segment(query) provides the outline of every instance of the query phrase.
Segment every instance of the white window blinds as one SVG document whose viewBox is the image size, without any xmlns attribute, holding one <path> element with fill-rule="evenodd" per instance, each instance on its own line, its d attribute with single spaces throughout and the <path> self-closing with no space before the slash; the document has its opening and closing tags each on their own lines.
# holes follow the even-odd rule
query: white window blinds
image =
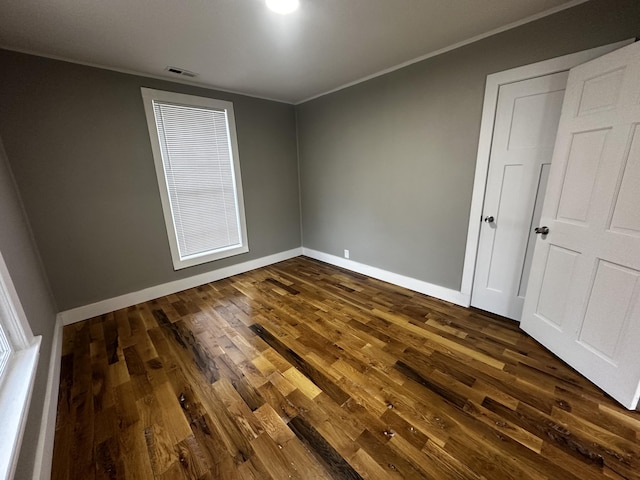
<svg viewBox="0 0 640 480">
<path fill-rule="evenodd" d="M 6 335 L 3 329 L 2 324 L 6 321 L 3 314 L 5 314 L 0 307 L 0 380 L 1 378 L 8 360 L 11 353 L 10 345 Z"/>
<path fill-rule="evenodd" d="M 154 110 L 162 154 L 163 165 L 180 254 L 181 258 L 239 245 L 241 241 L 228 122 L 226 112 L 171 104 L 154 101 Z"/>
<path fill-rule="evenodd" d="M 237 254 L 247 252 L 246 232 L 233 109 L 231 102 L 142 88 L 142 92 L 150 131 L 152 146 L 174 268 L 178 269 Z"/>
</svg>

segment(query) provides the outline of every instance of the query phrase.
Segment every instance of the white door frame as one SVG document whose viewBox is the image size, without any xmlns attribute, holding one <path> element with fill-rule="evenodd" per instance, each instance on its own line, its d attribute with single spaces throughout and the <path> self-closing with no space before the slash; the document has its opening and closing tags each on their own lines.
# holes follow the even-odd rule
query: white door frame
<svg viewBox="0 0 640 480">
<path fill-rule="evenodd" d="M 499 89 L 503 85 L 568 70 L 576 66 L 632 43 L 636 40 L 632 38 L 627 40 L 555 58 L 493 74 L 487 76 L 479 139 L 467 238 L 461 286 L 461 293 L 466 302 L 466 306 L 470 306 L 481 224 L 481 219 L 487 179 Z"/>
</svg>

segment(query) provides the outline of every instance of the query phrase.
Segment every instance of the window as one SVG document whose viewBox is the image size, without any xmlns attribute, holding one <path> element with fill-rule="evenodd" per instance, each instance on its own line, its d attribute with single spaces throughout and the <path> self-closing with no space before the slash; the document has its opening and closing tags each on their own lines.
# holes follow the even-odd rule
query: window
<svg viewBox="0 0 640 480">
<path fill-rule="evenodd" d="M 40 336 L 34 337 L 21 305 L 2 255 L 0 253 L 0 433 L 0 480 L 13 478 L 17 462 L 31 397 L 37 364 L 38 354 L 41 340 Z"/>
<path fill-rule="evenodd" d="M 248 248 L 233 106 L 231 102 L 142 88 L 142 93 L 147 119 L 174 269 L 179 269 L 247 252 Z"/>
</svg>

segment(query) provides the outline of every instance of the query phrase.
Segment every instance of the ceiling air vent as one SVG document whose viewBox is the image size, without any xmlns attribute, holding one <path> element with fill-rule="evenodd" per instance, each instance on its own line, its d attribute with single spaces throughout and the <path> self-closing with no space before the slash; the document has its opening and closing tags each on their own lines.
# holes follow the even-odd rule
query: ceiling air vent
<svg viewBox="0 0 640 480">
<path fill-rule="evenodd" d="M 165 70 L 171 73 L 182 76 L 193 78 L 197 76 L 198 74 L 181 68 L 170 66 L 166 66 Z"/>
</svg>

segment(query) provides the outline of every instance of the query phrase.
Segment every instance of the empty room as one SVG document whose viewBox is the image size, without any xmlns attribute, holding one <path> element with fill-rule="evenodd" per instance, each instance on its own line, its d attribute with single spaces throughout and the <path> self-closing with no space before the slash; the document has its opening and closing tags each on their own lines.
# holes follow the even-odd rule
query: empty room
<svg viewBox="0 0 640 480">
<path fill-rule="evenodd" d="M 576 480 L 640 478 L 640 134 L 640 2 L 636 0 L 3 0 L 0 4 L 0 480 L 186 479 L 486 479 Z"/>
</svg>

